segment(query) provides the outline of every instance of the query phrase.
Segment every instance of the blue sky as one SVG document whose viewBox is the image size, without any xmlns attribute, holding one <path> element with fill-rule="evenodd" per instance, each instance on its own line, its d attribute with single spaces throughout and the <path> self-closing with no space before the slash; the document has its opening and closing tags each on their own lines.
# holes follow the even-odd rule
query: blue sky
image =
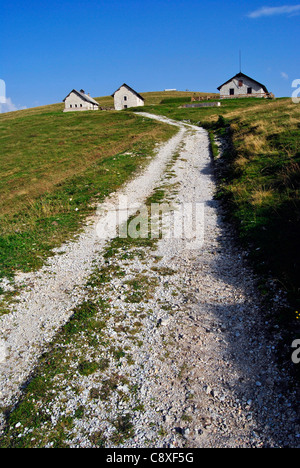
<svg viewBox="0 0 300 468">
<path fill-rule="evenodd" d="M 299 59 L 299 42 L 300 0 L 223 1 L 177 0 L 88 0 L 84 1 L 46 0 L 15 0 L 7 3 L 2 0 L 0 23 L 0 78 L 6 82 L 7 110 L 61 102 L 72 89 L 84 89 L 95 97 L 112 94 L 124 81 L 139 92 L 158 91 L 167 88 L 196 91 L 217 92 L 216 88 L 239 71 L 239 50 L 242 49 L 242 71 L 266 85 L 277 96 L 291 96 L 293 80 L 300 78 Z"/>
</svg>

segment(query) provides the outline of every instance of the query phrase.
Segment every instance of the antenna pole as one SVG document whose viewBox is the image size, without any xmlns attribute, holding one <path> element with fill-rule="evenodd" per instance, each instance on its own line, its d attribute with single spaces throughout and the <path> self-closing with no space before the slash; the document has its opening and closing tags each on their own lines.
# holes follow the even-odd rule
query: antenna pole
<svg viewBox="0 0 300 468">
<path fill-rule="evenodd" d="M 240 69 L 240 73 L 242 69 L 242 63 L 241 50 L 239 52 L 239 57 Z"/>
</svg>

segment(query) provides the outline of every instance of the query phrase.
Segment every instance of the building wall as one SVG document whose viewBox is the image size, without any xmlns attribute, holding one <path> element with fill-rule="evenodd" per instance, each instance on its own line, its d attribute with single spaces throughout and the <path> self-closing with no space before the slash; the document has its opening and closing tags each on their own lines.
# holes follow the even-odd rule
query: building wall
<svg viewBox="0 0 300 468">
<path fill-rule="evenodd" d="M 225 85 L 220 89 L 220 97 L 230 97 L 247 96 L 251 96 L 248 92 L 248 88 L 252 87 L 252 93 L 253 97 L 265 97 L 265 92 L 262 87 L 252 80 L 247 78 L 242 77 L 243 84 L 241 87 L 239 84 L 240 79 L 236 78 Z M 234 89 L 234 95 L 230 95 L 230 89 Z"/>
<path fill-rule="evenodd" d="M 64 112 L 76 111 L 97 110 L 98 110 L 98 106 L 94 106 L 93 104 L 88 102 L 83 99 L 78 95 L 73 92 L 66 98 L 65 103 L 65 107 Z"/>
<path fill-rule="evenodd" d="M 125 87 L 123 85 L 114 95 L 114 104 L 115 110 L 121 110 L 127 107 L 133 107 L 144 106 L 144 101 L 137 96 Z"/>
</svg>

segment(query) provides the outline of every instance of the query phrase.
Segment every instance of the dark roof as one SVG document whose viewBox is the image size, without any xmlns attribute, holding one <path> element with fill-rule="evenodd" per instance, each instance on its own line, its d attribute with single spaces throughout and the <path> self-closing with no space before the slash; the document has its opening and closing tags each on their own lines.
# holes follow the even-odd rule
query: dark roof
<svg viewBox="0 0 300 468">
<path fill-rule="evenodd" d="M 99 103 L 89 96 L 84 93 L 84 92 L 73 89 L 66 97 L 63 101 L 64 103 L 67 98 L 73 92 L 77 94 L 80 97 L 86 101 L 99 106 Z"/>
<path fill-rule="evenodd" d="M 113 98 L 115 94 L 115 93 L 120 90 L 124 85 L 128 90 L 132 92 L 138 97 L 144 101 L 146 100 L 139 94 L 125 83 L 117 89 L 112 95 Z"/>
<path fill-rule="evenodd" d="M 239 73 L 227 81 L 217 88 L 219 90 L 225 85 L 231 81 L 236 78 L 238 79 L 242 78 L 246 78 L 251 80 L 256 83 L 263 88 L 263 89 L 267 94 L 268 92 L 268 91 L 265 85 L 262 84 L 252 78 L 248 76 L 243 73 L 239 72 L 241 73 Z"/>
</svg>

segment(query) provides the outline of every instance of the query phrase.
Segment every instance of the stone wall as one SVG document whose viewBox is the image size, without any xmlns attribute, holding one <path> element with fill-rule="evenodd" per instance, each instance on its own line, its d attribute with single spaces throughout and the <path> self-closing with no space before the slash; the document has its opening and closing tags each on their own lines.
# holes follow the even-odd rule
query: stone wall
<svg viewBox="0 0 300 468">
<path fill-rule="evenodd" d="M 212 102 L 208 103 L 200 103 L 186 104 L 180 107 L 187 108 L 193 108 L 210 107 L 220 107 L 221 105 L 221 103 L 219 102 Z"/>
</svg>

